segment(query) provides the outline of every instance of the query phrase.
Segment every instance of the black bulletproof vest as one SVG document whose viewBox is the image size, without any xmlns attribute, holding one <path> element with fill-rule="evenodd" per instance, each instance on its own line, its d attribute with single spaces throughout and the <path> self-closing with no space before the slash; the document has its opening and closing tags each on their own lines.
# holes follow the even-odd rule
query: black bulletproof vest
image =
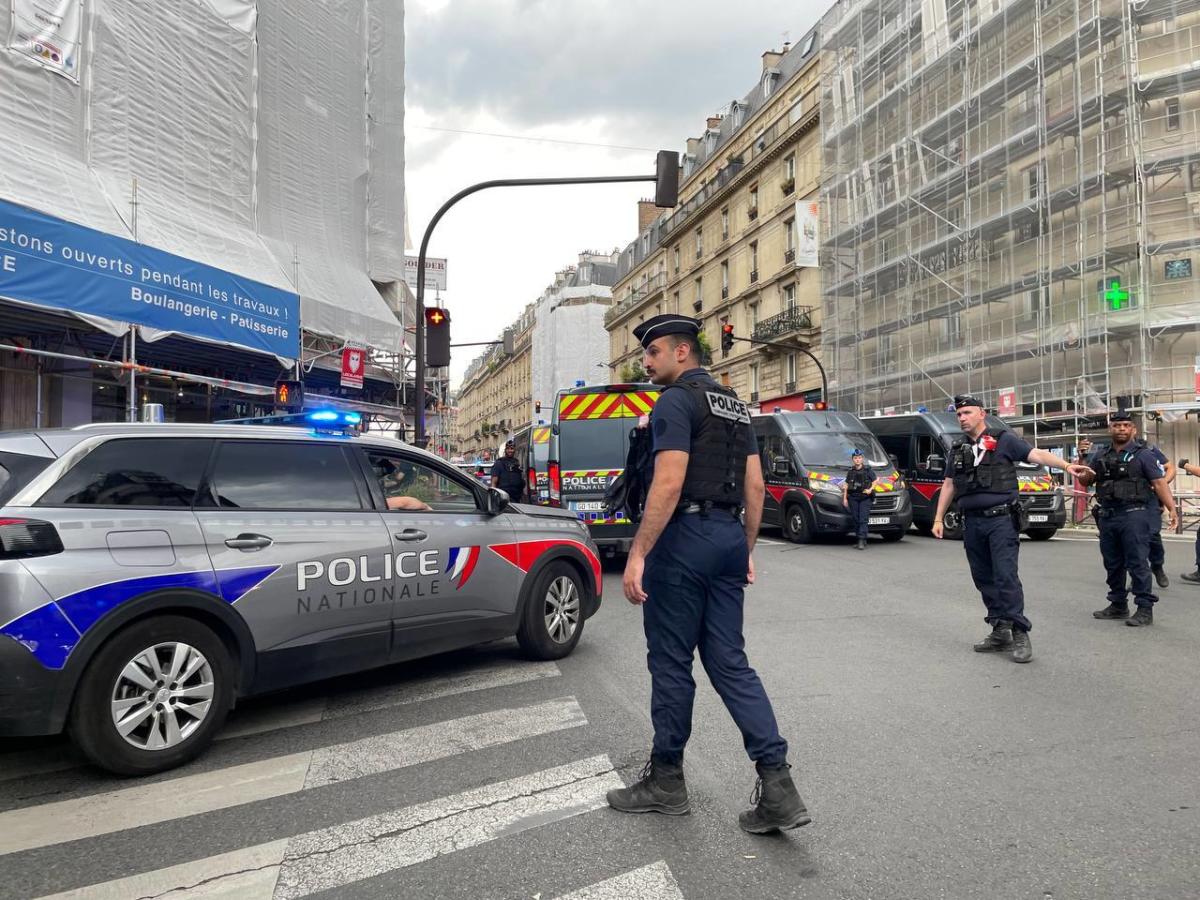
<svg viewBox="0 0 1200 900">
<path fill-rule="evenodd" d="M 993 451 L 985 453 L 980 463 L 976 465 L 971 442 L 964 435 L 957 439 L 951 455 L 954 488 L 957 495 L 980 493 L 1005 493 L 1019 491 L 1019 486 L 1015 464 L 1010 460 L 997 460 Z M 985 433 L 998 440 L 1004 431 L 989 428 Z"/>
<path fill-rule="evenodd" d="M 1152 503 L 1156 497 L 1150 482 L 1140 475 L 1134 476 L 1131 471 L 1131 465 L 1138 451 L 1144 448 L 1145 444 L 1141 442 L 1134 442 L 1121 452 L 1111 447 L 1096 461 L 1096 496 L 1102 504 L 1108 506 L 1120 506 Z"/>
<path fill-rule="evenodd" d="M 665 389 L 687 390 L 692 402 L 692 443 L 684 482 L 681 492 L 681 502 L 741 505 L 744 501 L 744 480 L 746 461 L 745 430 L 751 425 L 748 409 L 733 390 L 710 381 L 698 381 L 689 379 L 676 382 Z"/>
<path fill-rule="evenodd" d="M 524 477 L 522 473 L 520 463 L 515 459 L 504 459 L 499 460 L 501 468 L 498 478 L 498 487 L 508 492 L 511 496 L 516 492 L 520 492 L 524 486 Z"/>
<path fill-rule="evenodd" d="M 865 466 L 861 469 L 850 468 L 846 476 L 846 483 L 849 494 L 861 494 L 874 482 L 875 477 L 872 471 Z"/>
</svg>

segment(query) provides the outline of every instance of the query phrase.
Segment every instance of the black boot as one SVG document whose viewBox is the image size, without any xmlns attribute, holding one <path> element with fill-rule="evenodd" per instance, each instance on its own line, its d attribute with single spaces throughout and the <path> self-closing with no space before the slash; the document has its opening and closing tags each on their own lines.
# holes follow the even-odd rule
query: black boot
<svg viewBox="0 0 1200 900">
<path fill-rule="evenodd" d="M 1013 629 L 1013 661 L 1019 663 L 1029 663 L 1032 659 L 1032 647 L 1028 632 L 1017 629 Z"/>
<path fill-rule="evenodd" d="M 1153 615 L 1151 606 L 1138 606 L 1137 610 L 1132 617 L 1128 618 L 1125 622 L 1126 626 L 1134 627 L 1149 626 L 1153 624 Z"/>
<path fill-rule="evenodd" d="M 640 780 L 630 787 L 611 790 L 607 793 L 607 801 L 611 807 L 622 812 L 635 813 L 657 812 L 669 815 L 683 815 L 691 812 L 682 766 L 664 763 L 652 757 L 643 769 Z"/>
<path fill-rule="evenodd" d="M 1013 645 L 1013 633 L 1012 624 L 1008 620 L 998 619 L 993 622 L 991 633 L 981 641 L 973 645 L 975 652 L 998 652 L 1006 650 Z"/>
<path fill-rule="evenodd" d="M 1156 580 L 1157 584 L 1160 588 L 1168 588 L 1170 583 L 1167 574 L 1162 566 L 1152 567 L 1152 572 Z"/>
<path fill-rule="evenodd" d="M 790 765 L 766 766 L 757 762 L 758 779 L 751 801 L 753 808 L 739 815 L 739 824 L 743 831 L 754 834 L 765 834 L 780 830 L 788 830 L 809 824 L 811 819 L 790 775 Z"/>
<path fill-rule="evenodd" d="M 1196 571 L 1189 573 L 1185 573 L 1180 576 L 1183 581 L 1193 584 L 1200 585 L 1200 567 Z"/>
<path fill-rule="evenodd" d="M 1118 604 L 1110 602 L 1106 608 L 1092 612 L 1095 619 L 1128 619 L 1129 615 L 1128 604 Z"/>
</svg>

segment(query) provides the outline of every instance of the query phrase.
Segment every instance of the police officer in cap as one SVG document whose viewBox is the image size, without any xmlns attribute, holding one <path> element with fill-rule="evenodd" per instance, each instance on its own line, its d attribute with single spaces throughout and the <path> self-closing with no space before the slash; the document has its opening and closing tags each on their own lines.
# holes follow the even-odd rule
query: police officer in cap
<svg viewBox="0 0 1200 900">
<path fill-rule="evenodd" d="M 852 455 L 852 467 L 847 470 L 843 484 L 843 504 L 851 511 L 853 525 L 857 542 L 857 549 L 864 550 L 869 536 L 868 522 L 873 496 L 873 487 L 877 477 L 872 469 L 865 464 L 863 451 L 856 448 Z"/>
<path fill-rule="evenodd" d="M 1159 504 L 1168 511 L 1171 529 L 1177 526 L 1177 511 L 1161 465 L 1149 448 L 1136 437 L 1137 430 L 1128 411 L 1120 410 L 1109 415 L 1110 446 L 1098 448 L 1089 458 L 1090 474 L 1080 479 L 1084 485 L 1096 484 L 1096 514 L 1100 530 L 1100 547 L 1107 574 L 1109 606 L 1092 614 L 1098 619 L 1123 620 L 1131 627 L 1153 625 L 1153 605 L 1158 599 L 1153 590 L 1149 560 L 1151 537 L 1155 529 L 1154 518 L 1161 519 Z M 1137 610 L 1131 618 L 1127 602 L 1131 586 Z M 1126 573 L 1131 583 L 1127 586 Z"/>
<path fill-rule="evenodd" d="M 955 412 L 965 437 L 956 442 L 940 494 L 933 527 L 934 537 L 943 538 L 945 513 L 956 498 L 963 523 L 963 542 L 974 582 L 986 607 L 985 621 L 992 627 L 991 633 L 973 647 L 976 652 L 999 652 L 1011 649 L 1014 662 L 1027 663 L 1032 659 L 1029 619 L 1025 616 L 1023 590 L 1018 573 L 1018 553 L 1022 514 L 1016 468 L 1017 462 L 1030 462 L 1063 469 L 1078 477 L 1091 471 L 1085 466 L 1070 463 L 1044 450 L 1033 448 L 1009 429 L 988 429 L 983 404 L 971 395 L 954 397 Z"/>
<path fill-rule="evenodd" d="M 738 817 L 741 829 L 758 834 L 799 827 L 811 821 L 789 773 L 786 741 L 782 738 L 769 700 L 743 649 L 743 586 L 754 581 L 752 551 L 761 519 L 765 485 L 748 410 L 732 391 L 716 383 L 700 365 L 698 336 L 700 321 L 677 315 L 660 315 L 643 322 L 633 332 L 644 348 L 644 368 L 653 383 L 664 386 L 651 415 L 650 426 L 654 447 L 652 481 L 624 575 L 624 593 L 631 603 L 642 606 L 652 692 L 653 751 L 638 783 L 608 793 L 608 803 L 619 811 L 681 815 L 691 811 L 683 770 L 683 752 L 690 736 L 695 688 L 692 669 L 696 649 L 709 678 L 737 725 L 759 776 L 750 809 Z"/>
<path fill-rule="evenodd" d="M 511 502 L 518 503 L 522 501 L 525 483 L 525 479 L 519 462 L 515 457 L 515 442 L 510 440 L 506 442 L 504 455 L 495 462 L 491 471 L 491 486 L 499 488 L 507 493 Z"/>
</svg>

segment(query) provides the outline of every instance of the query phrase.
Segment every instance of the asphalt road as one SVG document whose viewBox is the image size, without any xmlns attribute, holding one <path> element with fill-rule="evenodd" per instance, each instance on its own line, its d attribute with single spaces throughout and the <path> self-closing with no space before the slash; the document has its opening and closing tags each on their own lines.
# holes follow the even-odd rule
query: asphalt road
<svg viewBox="0 0 1200 900">
<path fill-rule="evenodd" d="M 970 650 L 985 628 L 960 545 L 918 537 L 858 552 L 848 544 L 788 545 L 769 535 L 756 555 L 760 581 L 747 595 L 747 649 L 773 700 L 814 824 L 784 836 L 752 837 L 737 830 L 736 814 L 747 806 L 755 777 L 734 726 L 702 673 L 686 766 L 694 813 L 688 817 L 624 816 L 604 808 L 603 791 L 640 773 L 651 738 L 640 613 L 622 598 L 617 567 L 606 576 L 606 601 L 574 655 L 558 663 L 528 664 L 507 642 L 244 703 L 213 750 L 185 769 L 137 782 L 112 778 L 82 765 L 65 740 L 0 741 L 0 897 L 91 896 L 610 898 L 1191 898 L 1200 894 L 1200 653 L 1200 590 L 1177 581 L 1193 560 L 1190 541 L 1167 544 L 1172 579 L 1149 630 L 1091 619 L 1105 592 L 1094 540 L 1022 543 L 1022 567 L 1036 658 L 1029 666 Z"/>
</svg>

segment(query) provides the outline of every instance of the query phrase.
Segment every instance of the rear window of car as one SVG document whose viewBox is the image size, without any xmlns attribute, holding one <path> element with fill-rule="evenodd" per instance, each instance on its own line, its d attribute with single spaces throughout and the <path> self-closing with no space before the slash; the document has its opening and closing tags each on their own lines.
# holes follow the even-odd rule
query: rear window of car
<svg viewBox="0 0 1200 900">
<path fill-rule="evenodd" d="M 70 469 L 38 502 L 38 506 L 115 506 L 188 508 L 193 504 L 212 446 L 211 439 L 157 438 L 153 439 L 112 439 L 93 449 Z"/>
<path fill-rule="evenodd" d="M 51 459 L 7 452 L 0 452 L 0 506 L 4 505 L 21 489 L 52 462 Z"/>
<path fill-rule="evenodd" d="M 242 442 L 225 442 L 219 447 L 211 479 L 211 486 L 218 505 L 224 508 L 282 510 L 359 510 L 364 506 L 344 448 L 336 444 L 294 443 L 257 440 Z"/>
</svg>

